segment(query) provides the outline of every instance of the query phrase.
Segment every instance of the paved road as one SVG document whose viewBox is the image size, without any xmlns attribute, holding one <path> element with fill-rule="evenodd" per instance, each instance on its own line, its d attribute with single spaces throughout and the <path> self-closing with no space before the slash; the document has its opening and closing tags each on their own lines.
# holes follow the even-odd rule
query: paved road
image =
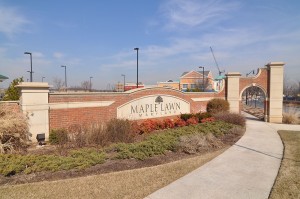
<svg viewBox="0 0 300 199">
<path fill-rule="evenodd" d="M 196 198 L 215 198 L 213 199 L 221 198 L 240 199 L 245 198 L 266 199 L 269 195 L 279 169 L 283 153 L 283 146 L 280 138 L 276 131 L 279 129 L 300 130 L 300 125 L 294 125 L 291 128 L 290 125 L 274 124 L 266 123 L 258 120 L 249 114 L 245 114 L 247 119 L 247 129 L 244 136 L 238 142 L 216 158 L 185 176 L 179 179 L 167 186 L 146 197 L 146 199 L 180 199 L 187 198 L 191 199 Z"/>
</svg>

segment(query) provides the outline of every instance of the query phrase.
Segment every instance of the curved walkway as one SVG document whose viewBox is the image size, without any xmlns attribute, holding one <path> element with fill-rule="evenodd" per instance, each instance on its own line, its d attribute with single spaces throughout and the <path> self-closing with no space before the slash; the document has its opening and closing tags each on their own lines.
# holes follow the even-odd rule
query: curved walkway
<svg viewBox="0 0 300 199">
<path fill-rule="evenodd" d="M 146 199 L 158 199 L 209 198 L 239 198 L 237 199 L 245 198 L 266 199 L 269 195 L 277 175 L 280 165 L 283 153 L 283 144 L 276 130 L 300 130 L 300 125 L 294 125 L 272 124 L 257 120 L 255 117 L 245 113 L 247 121 L 247 129 L 244 136 L 235 144 L 222 154 L 217 157 L 203 166 L 163 188 L 146 197 Z"/>
</svg>

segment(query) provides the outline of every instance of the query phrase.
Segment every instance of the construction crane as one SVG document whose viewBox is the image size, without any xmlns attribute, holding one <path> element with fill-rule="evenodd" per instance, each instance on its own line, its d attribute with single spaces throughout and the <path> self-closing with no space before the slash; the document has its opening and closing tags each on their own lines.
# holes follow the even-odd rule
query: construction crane
<svg viewBox="0 0 300 199">
<path fill-rule="evenodd" d="M 214 59 L 216 65 L 219 73 L 219 76 L 223 75 L 221 74 L 226 72 L 224 71 L 226 70 L 221 71 L 219 67 L 213 52 L 213 50 L 211 46 L 210 49 Z"/>
</svg>

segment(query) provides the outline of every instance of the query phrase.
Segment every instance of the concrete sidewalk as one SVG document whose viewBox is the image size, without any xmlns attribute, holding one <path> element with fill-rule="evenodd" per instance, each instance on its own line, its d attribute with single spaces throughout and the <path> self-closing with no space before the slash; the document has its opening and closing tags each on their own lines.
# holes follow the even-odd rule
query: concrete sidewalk
<svg viewBox="0 0 300 199">
<path fill-rule="evenodd" d="M 283 153 L 283 144 L 277 132 L 278 129 L 285 129 L 291 125 L 279 125 L 267 123 L 258 120 L 249 114 L 245 114 L 247 121 L 247 129 L 244 136 L 234 145 L 222 154 L 206 164 L 163 188 L 146 197 L 148 199 L 160 199 L 207 198 L 232 198 L 247 198 L 264 199 L 268 198 L 270 192 L 277 175 L 280 165 Z M 295 124 L 294 130 L 300 130 L 300 126 Z"/>
</svg>

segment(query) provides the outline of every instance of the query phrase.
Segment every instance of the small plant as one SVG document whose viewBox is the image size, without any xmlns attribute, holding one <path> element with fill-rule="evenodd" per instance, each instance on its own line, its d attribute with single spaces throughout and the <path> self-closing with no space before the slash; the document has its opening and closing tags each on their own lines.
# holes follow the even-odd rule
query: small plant
<svg viewBox="0 0 300 199">
<path fill-rule="evenodd" d="M 201 121 L 201 123 L 212 122 L 216 121 L 215 120 L 215 118 L 213 117 L 209 117 L 207 118 L 203 118 Z"/>
<path fill-rule="evenodd" d="M 245 117 L 240 114 L 235 113 L 231 113 L 221 112 L 222 113 L 218 113 L 214 114 L 214 116 L 216 120 L 220 120 L 225 122 L 237 125 L 244 126 L 246 125 L 246 122 Z"/>
<path fill-rule="evenodd" d="M 106 126 L 106 131 L 109 141 L 109 142 L 114 143 L 123 142 L 128 143 L 133 141 L 133 137 L 134 135 L 132 132 L 131 124 L 129 120 L 119 119 L 113 119 L 109 121 Z"/>
<path fill-rule="evenodd" d="M 160 126 L 162 127 L 161 123 L 158 122 L 154 120 L 148 119 L 144 121 L 139 125 L 139 128 L 140 134 L 148 133 L 152 131 L 157 130 L 161 127 Z"/>
<path fill-rule="evenodd" d="M 178 119 L 175 119 L 174 123 L 176 127 L 182 127 L 187 125 L 187 122 L 184 120 L 180 118 L 176 118 Z"/>
<path fill-rule="evenodd" d="M 191 118 L 195 116 L 194 115 L 189 113 L 185 113 L 187 114 L 181 114 L 180 117 L 182 120 L 186 121 Z"/>
<path fill-rule="evenodd" d="M 188 125 L 193 125 L 198 124 L 199 121 L 197 117 L 192 117 L 188 119 L 187 122 Z"/>
<path fill-rule="evenodd" d="M 197 113 L 196 112 L 195 117 L 197 117 L 200 122 L 202 119 L 213 117 L 212 116 L 209 112 L 202 112 L 204 113 L 199 112 L 201 113 Z"/>
<path fill-rule="evenodd" d="M 228 112 L 229 110 L 229 102 L 223 99 L 215 98 L 211 100 L 207 103 L 207 112 L 213 114 L 221 112 Z"/>
<path fill-rule="evenodd" d="M 52 129 L 49 135 L 49 140 L 50 144 L 63 145 L 65 145 L 68 141 L 68 135 L 66 129 Z"/>
</svg>

